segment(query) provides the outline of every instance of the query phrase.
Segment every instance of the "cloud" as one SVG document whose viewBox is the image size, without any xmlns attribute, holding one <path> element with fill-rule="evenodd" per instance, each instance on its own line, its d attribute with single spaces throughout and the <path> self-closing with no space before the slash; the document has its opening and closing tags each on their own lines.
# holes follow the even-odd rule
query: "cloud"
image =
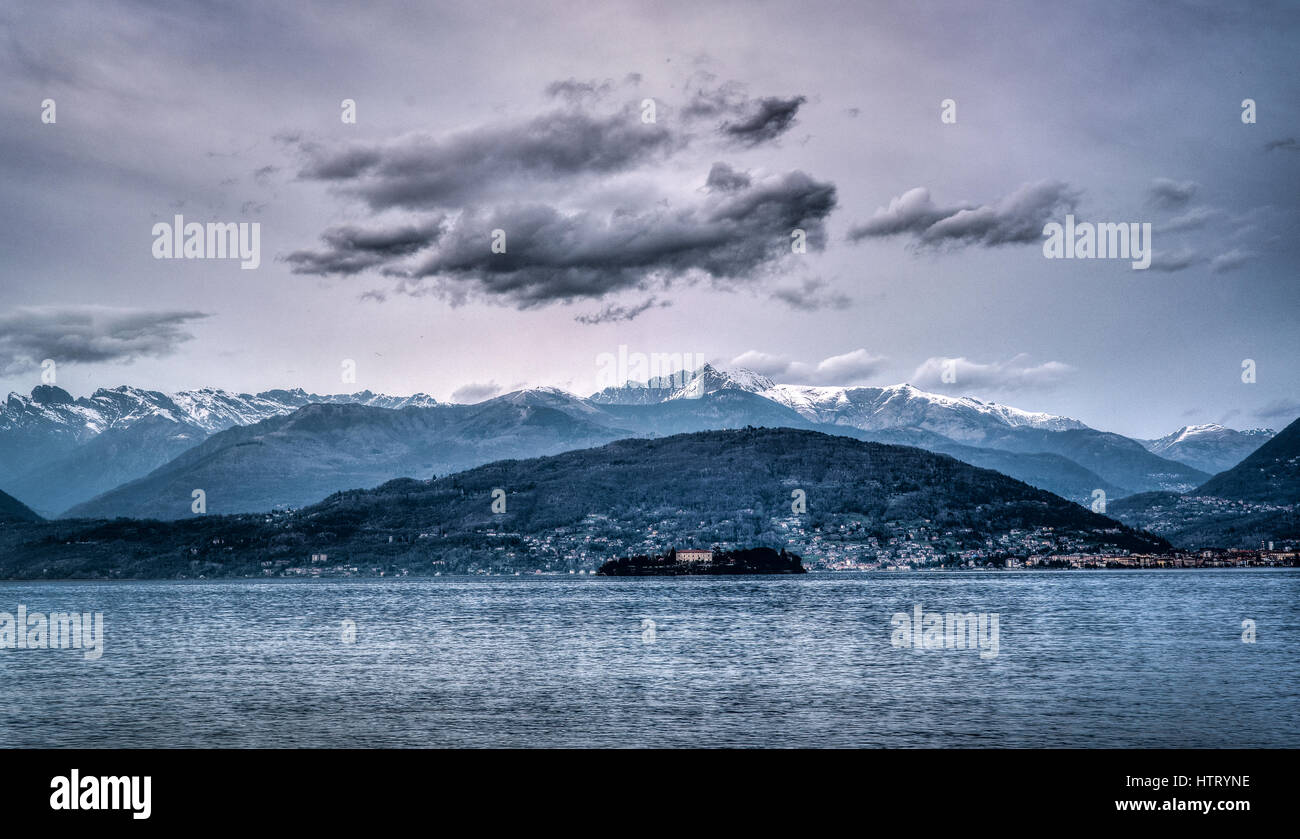
<svg viewBox="0 0 1300 839">
<path fill-rule="evenodd" d="M 1210 260 L 1210 270 L 1215 273 L 1223 273 L 1235 270 L 1241 267 L 1256 256 L 1252 251 L 1235 248 L 1216 256 Z"/>
<path fill-rule="evenodd" d="M 554 81 L 546 86 L 545 91 L 548 96 L 574 101 L 580 101 L 587 98 L 600 98 L 612 91 L 614 86 L 612 80 L 597 81 L 593 80 L 578 80 L 574 78 L 564 80 Z"/>
<path fill-rule="evenodd" d="M 1167 209 L 1177 209 L 1187 204 L 1198 190 L 1199 186 L 1196 182 L 1190 181 L 1179 182 L 1166 178 L 1155 178 L 1148 190 L 1148 201 L 1153 205 Z"/>
<path fill-rule="evenodd" d="M 194 337 L 182 328 L 187 322 L 208 317 L 204 312 L 178 310 L 156 311 L 98 306 L 73 306 L 69 307 L 21 307 L 0 317 L 0 365 L 8 375 L 39 367 L 43 359 L 53 359 L 57 364 L 108 362 L 128 363 L 140 357 L 164 357 L 174 354 L 180 345 Z"/>
<path fill-rule="evenodd" d="M 364 236 L 349 228 L 331 230 L 324 235 L 326 250 L 295 252 L 288 258 L 297 274 L 347 273 L 357 266 L 383 267 L 383 273 L 401 280 L 401 290 L 414 294 L 435 293 L 457 304 L 476 297 L 526 308 L 552 302 L 598 298 L 614 292 L 678 280 L 695 281 L 702 277 L 753 282 L 790 255 L 790 230 L 805 229 L 809 246 L 820 251 L 825 243 L 824 221 L 837 203 L 835 186 L 798 171 L 724 191 L 695 195 L 687 205 L 675 208 L 657 205 L 641 210 L 621 209 L 606 213 L 590 211 L 565 212 L 546 204 L 511 205 L 486 211 L 468 210 L 424 229 L 426 241 L 412 242 L 407 227 L 367 230 Z M 505 253 L 492 252 L 493 230 L 505 231 Z M 419 250 L 418 260 L 405 259 Z"/>
<path fill-rule="evenodd" d="M 285 259 L 292 267 L 294 273 L 325 275 L 352 275 L 390 262 L 394 259 L 411 255 L 426 247 L 442 234 L 442 217 L 416 224 L 400 224 L 387 229 L 379 228 L 366 229 L 353 225 L 339 226 L 326 231 L 321 237 L 328 247 L 322 251 L 299 250 L 289 253 Z M 367 292 L 362 298 L 383 299 L 378 293 Z"/>
<path fill-rule="evenodd" d="M 784 303 L 793 309 L 810 312 L 831 308 L 845 308 L 852 304 L 848 295 L 830 290 L 828 283 L 820 278 L 807 278 L 793 285 L 786 284 L 775 286 L 771 292 L 773 298 Z"/>
<path fill-rule="evenodd" d="M 538 115 L 475 126 L 450 134 L 412 133 L 390 140 L 326 146 L 294 135 L 280 138 L 302 158 L 297 176 L 363 202 L 370 217 L 323 231 L 319 248 L 298 248 L 283 258 L 297 274 L 348 276 L 371 272 L 391 278 L 400 293 L 440 296 L 455 305 L 475 299 L 523 307 L 598 298 L 625 290 L 649 291 L 679 282 L 715 281 L 722 288 L 739 281 L 759 286 L 790 253 L 790 233 L 800 227 L 813 250 L 825 249 L 825 220 L 837 204 L 835 185 L 796 171 L 757 178 L 724 162 L 713 163 L 702 191 L 660 190 L 658 185 L 678 180 L 661 170 L 667 160 L 708 133 L 716 140 L 747 147 L 771 141 L 789 129 L 806 97 L 752 97 L 737 83 L 720 83 L 703 73 L 676 114 L 665 102 L 662 120 L 644 123 L 638 102 L 610 110 L 602 100 L 619 87 L 612 81 L 557 80 L 545 92 L 567 104 Z M 843 296 L 827 296 L 820 281 L 806 281 L 800 286 L 778 288 L 778 299 L 800 309 L 839 304 Z M 647 309 L 613 304 L 601 311 L 577 316 L 582 324 L 631 319 Z M 504 230 L 506 249 L 491 247 Z"/>
<path fill-rule="evenodd" d="M 594 325 L 609 322 L 617 322 L 630 321 L 651 308 L 660 308 L 667 307 L 671 304 L 666 301 L 659 301 L 653 296 L 640 303 L 628 306 L 609 304 L 596 313 L 575 315 L 575 321 L 587 325 Z"/>
<path fill-rule="evenodd" d="M 618 173 L 673 154 L 687 141 L 658 123 L 642 123 L 639 109 L 629 105 L 614 113 L 594 113 L 577 106 L 526 119 L 472 128 L 443 138 L 425 133 L 408 134 L 391 141 L 331 147 L 300 141 L 297 147 L 305 159 L 298 174 L 301 179 L 325 182 L 346 194 L 361 198 L 372 210 L 452 208 L 512 194 L 522 186 Z"/>
<path fill-rule="evenodd" d="M 731 361 L 732 366 L 750 370 L 787 384 L 822 385 L 836 385 L 847 386 L 861 384 L 880 372 L 885 358 L 860 348 L 844 354 L 829 357 L 814 363 L 794 361 L 786 357 L 751 350 L 738 356 Z"/>
<path fill-rule="evenodd" d="M 705 71 L 698 73 L 686 83 L 685 88 L 691 91 L 687 103 L 680 109 L 681 116 L 686 122 L 715 121 L 715 130 L 725 140 L 743 146 L 751 146 L 772 141 L 784 134 L 795 124 L 798 111 L 807 100 L 806 96 L 798 95 L 788 97 L 770 96 L 755 98 L 749 96 L 744 85 L 734 81 L 719 82 L 714 74 Z"/>
<path fill-rule="evenodd" d="M 640 102 L 629 102 L 612 110 L 600 101 L 615 88 L 613 82 L 582 81 L 570 78 L 547 85 L 547 95 L 565 101 L 562 107 L 531 116 L 470 127 L 450 134 L 412 133 L 388 141 L 323 144 L 289 134 L 280 138 L 301 156 L 298 178 L 325 183 L 344 194 L 361 199 L 374 211 L 397 208 L 410 210 L 449 209 L 517 196 L 521 189 L 549 186 L 559 193 L 571 191 L 579 179 L 607 177 L 664 161 L 700 139 L 694 125 L 704 118 L 721 118 L 713 132 L 727 143 L 749 147 L 771 142 L 789 130 L 806 96 L 750 98 L 738 83 L 699 87 L 682 111 L 682 119 L 644 122 Z"/>
<path fill-rule="evenodd" d="M 745 145 L 754 145 L 771 141 L 782 135 L 794 124 L 796 115 L 799 109 L 806 101 L 806 97 L 796 96 L 791 98 L 767 97 L 756 100 L 746 105 L 744 114 L 737 120 L 723 123 L 720 130 L 727 136 Z"/>
<path fill-rule="evenodd" d="M 1157 271 L 1172 273 L 1186 269 L 1201 261 L 1203 257 L 1194 250 L 1184 248 L 1170 251 L 1158 250 L 1153 252 L 1150 268 Z"/>
<path fill-rule="evenodd" d="M 1288 424 L 1292 421 L 1300 417 L 1300 399 L 1285 398 L 1271 401 L 1254 412 L 1257 417 L 1266 420 L 1280 420 Z"/>
<path fill-rule="evenodd" d="M 888 207 L 878 209 L 869 220 L 850 229 L 848 236 L 851 241 L 908 234 L 922 246 L 965 245 L 994 246 L 1037 242 L 1041 240 L 1043 226 L 1048 221 L 1074 211 L 1080 193 L 1061 181 L 1045 180 L 1022 186 L 993 204 L 979 205 L 964 204 L 942 207 L 932 201 L 929 190 L 923 187 L 914 188 L 891 200 Z"/>
<path fill-rule="evenodd" d="M 1282 139 L 1270 141 L 1264 145 L 1266 151 L 1280 150 L 1291 151 L 1300 151 L 1300 143 L 1293 137 L 1289 137 Z"/>
<path fill-rule="evenodd" d="M 1020 354 L 1005 362 L 980 363 L 961 357 L 951 358 L 933 357 L 922 363 L 913 374 L 912 382 L 922 389 L 942 390 L 956 388 L 966 391 L 976 390 L 1009 391 L 1050 389 L 1061 383 L 1074 373 L 1076 369 L 1057 360 L 1031 365 L 1029 355 Z M 951 370 L 954 381 L 945 381 L 945 372 Z"/>
<path fill-rule="evenodd" d="M 487 400 L 501 393 L 502 387 L 491 380 L 484 383 L 470 383 L 463 385 L 451 393 L 451 401 L 455 403 L 472 404 Z"/>
<path fill-rule="evenodd" d="M 1157 225 L 1157 231 L 1164 233 L 1171 233 L 1202 228 L 1207 223 L 1223 216 L 1223 212 L 1207 207 L 1195 207 L 1182 214 Z"/>
<path fill-rule="evenodd" d="M 752 181 L 748 174 L 736 170 L 724 162 L 718 162 L 713 164 L 706 179 L 706 187 L 712 190 L 725 191 L 732 191 L 747 188 L 751 185 Z"/>
</svg>

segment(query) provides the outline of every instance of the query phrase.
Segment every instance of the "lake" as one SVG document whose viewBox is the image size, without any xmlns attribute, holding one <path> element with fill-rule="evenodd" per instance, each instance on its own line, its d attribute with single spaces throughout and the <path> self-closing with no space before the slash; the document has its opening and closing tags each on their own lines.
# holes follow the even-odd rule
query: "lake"
<svg viewBox="0 0 1300 839">
<path fill-rule="evenodd" d="M 796 576 L 649 578 L 529 577 L 333 580 L 0 583 L 0 613 L 103 612 L 104 654 L 90 661 L 79 649 L 0 649 L 0 745 L 11 747 L 578 747 L 592 746 L 973 747 L 1299 747 L 1300 736 L 1300 570 L 1228 570 L 831 573 Z M 989 642 L 996 617 L 996 648 L 929 647 L 893 616 L 915 617 L 917 606 L 926 614 L 976 613 Z M 1254 621 L 1255 643 L 1243 643 L 1245 620 Z"/>
</svg>

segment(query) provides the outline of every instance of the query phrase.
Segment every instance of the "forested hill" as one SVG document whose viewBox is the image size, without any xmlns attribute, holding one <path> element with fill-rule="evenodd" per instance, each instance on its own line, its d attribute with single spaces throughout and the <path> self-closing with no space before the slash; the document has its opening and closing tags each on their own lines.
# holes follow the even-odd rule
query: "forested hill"
<svg viewBox="0 0 1300 839">
<path fill-rule="evenodd" d="M 976 549 L 1042 553 L 1113 549 L 1167 550 L 1167 543 L 1001 474 L 922 450 L 791 429 L 745 429 L 694 433 L 656 439 L 631 439 L 548 457 L 502 461 L 430 481 L 397 479 L 375 489 L 340 492 L 313 506 L 290 513 L 197 518 L 170 523 L 130 521 L 54 523 L 0 560 L 0 576 L 24 576 L 22 568 L 40 565 L 50 577 L 122 573 L 139 576 L 274 574 L 288 566 L 310 566 L 312 555 L 327 554 L 329 563 L 356 566 L 359 573 L 591 568 L 614 556 L 658 551 L 674 546 L 785 547 L 815 562 L 819 551 L 836 550 L 867 558 L 885 546 L 915 542 L 931 554 Z"/>
</svg>

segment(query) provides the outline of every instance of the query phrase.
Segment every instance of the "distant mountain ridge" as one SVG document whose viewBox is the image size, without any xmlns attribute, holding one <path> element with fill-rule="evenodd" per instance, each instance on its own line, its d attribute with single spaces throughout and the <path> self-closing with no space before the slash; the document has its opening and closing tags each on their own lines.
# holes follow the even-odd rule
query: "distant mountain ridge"
<svg viewBox="0 0 1300 839">
<path fill-rule="evenodd" d="M 317 395 L 299 389 L 271 390 L 256 394 L 236 394 L 211 387 L 169 394 L 126 386 L 98 389 L 88 397 L 73 398 L 67 391 L 52 385 L 39 385 L 28 398 L 12 392 L 0 409 L 0 482 L 37 509 L 51 516 L 116 486 L 144 475 L 215 432 L 289 414 L 309 404 L 358 404 L 392 409 L 440 404 L 430 396 L 390 397 L 365 390 L 352 394 Z"/>
<path fill-rule="evenodd" d="M 1210 474 L 1214 474 L 1232 468 L 1274 436 L 1276 432 L 1271 429 L 1252 429 L 1241 431 L 1228 428 L 1218 424 L 1202 424 L 1183 427 L 1172 433 L 1156 440 L 1140 441 L 1152 453 L 1187 464 Z"/>
<path fill-rule="evenodd" d="M 12 396 L 0 414 L 0 485 L 43 515 L 188 517 L 192 489 L 205 489 L 213 512 L 241 512 L 309 504 L 334 491 L 372 486 L 397 477 L 421 477 L 469 468 L 504 457 L 532 457 L 634 437 L 649 437 L 746 426 L 816 430 L 872 441 L 915 446 L 998 471 L 1086 505 L 1099 488 L 1111 499 L 1147 492 L 1186 492 L 1206 482 L 1212 474 L 1151 450 L 1149 443 L 1090 428 L 1073 418 L 922 391 L 910 385 L 855 387 L 784 385 L 749 370 L 726 370 L 707 364 L 696 371 L 605 389 L 585 398 L 551 386 L 519 390 L 471 405 L 443 403 L 423 394 L 401 397 L 361 393 L 321 396 L 298 389 L 265 391 L 254 396 L 204 388 L 170 395 L 121 386 L 75 400 L 59 388 L 41 386 L 29 398 Z M 1256 435 L 1227 431 L 1229 435 L 1182 434 L 1203 441 L 1261 439 Z M 321 412 L 318 405 L 355 406 L 361 411 Z"/>
</svg>

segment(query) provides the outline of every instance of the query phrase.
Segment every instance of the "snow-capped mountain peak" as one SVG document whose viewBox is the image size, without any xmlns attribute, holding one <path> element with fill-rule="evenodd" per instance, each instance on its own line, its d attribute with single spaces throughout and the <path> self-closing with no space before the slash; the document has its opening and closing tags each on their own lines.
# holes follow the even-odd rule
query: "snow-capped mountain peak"
<svg viewBox="0 0 1300 839">
<path fill-rule="evenodd" d="M 208 387 L 169 394 L 124 385 L 98 389 L 89 396 L 74 399 L 62 388 L 41 384 L 28 396 L 11 393 L 0 411 L 0 429 L 49 428 L 84 440 L 113 428 L 126 427 L 147 418 L 155 417 L 195 427 L 209 433 L 240 425 L 249 425 L 274 416 L 286 414 L 310 403 L 352 403 L 389 408 L 437 405 L 437 400 L 422 393 L 400 398 L 363 391 L 352 394 L 315 395 L 299 389 L 266 391 L 258 394 L 239 394 Z"/>
<path fill-rule="evenodd" d="M 776 385 L 760 395 L 789 407 L 813 422 L 847 425 L 866 430 L 882 430 L 896 428 L 919 428 L 964 441 L 979 441 L 996 429 L 1026 427 L 1053 430 L 1083 429 L 1087 426 L 1075 419 L 1039 412 L 1032 412 L 995 403 L 985 403 L 970 397 L 956 397 L 928 392 L 905 383 L 886 387 L 850 387 L 794 385 Z"/>
</svg>

